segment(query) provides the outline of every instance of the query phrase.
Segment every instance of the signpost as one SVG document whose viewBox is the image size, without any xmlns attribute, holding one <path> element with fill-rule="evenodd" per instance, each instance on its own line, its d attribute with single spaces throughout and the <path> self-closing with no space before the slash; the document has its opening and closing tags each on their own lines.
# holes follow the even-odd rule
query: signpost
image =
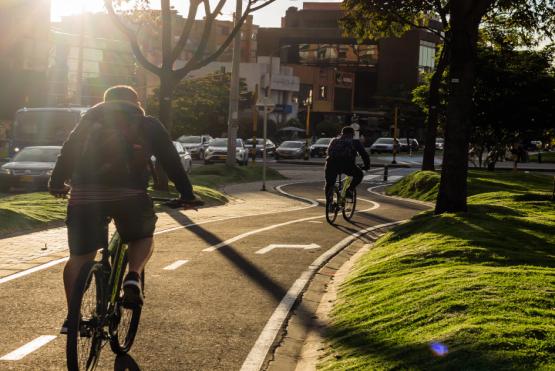
<svg viewBox="0 0 555 371">
<path fill-rule="evenodd" d="M 264 110 L 263 127 L 263 158 L 262 187 L 261 191 L 266 191 L 266 177 L 267 155 L 267 148 L 266 144 L 267 140 L 267 125 L 268 111 L 273 109 L 274 105 L 273 101 L 267 95 L 261 99 L 257 104 L 257 106 L 261 106 Z"/>
</svg>

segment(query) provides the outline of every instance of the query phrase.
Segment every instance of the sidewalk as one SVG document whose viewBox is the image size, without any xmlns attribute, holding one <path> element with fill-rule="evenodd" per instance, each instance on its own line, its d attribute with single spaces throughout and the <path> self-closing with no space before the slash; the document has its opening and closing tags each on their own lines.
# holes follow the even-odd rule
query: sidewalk
<svg viewBox="0 0 555 371">
<path fill-rule="evenodd" d="M 17 236 L 0 239 L 0 278 L 4 277 L 68 256 L 67 237 L 66 227 L 59 227 Z M 240 184 L 227 186 L 223 189 L 230 199 L 229 203 L 225 205 L 201 209 L 197 212 L 193 211 L 180 212 L 180 211 L 173 212 L 184 215 L 194 223 L 204 223 L 212 221 L 270 212 L 277 213 L 305 205 L 304 203 L 278 195 L 272 192 L 260 192 L 261 182 Z M 162 212 L 157 214 L 159 219 L 156 228 L 156 233 L 181 226 L 169 213 Z M 275 185 L 288 182 L 287 180 L 267 182 L 267 189 L 271 190 Z M 304 178 L 303 174 L 293 172 L 289 175 L 292 181 Z"/>
</svg>

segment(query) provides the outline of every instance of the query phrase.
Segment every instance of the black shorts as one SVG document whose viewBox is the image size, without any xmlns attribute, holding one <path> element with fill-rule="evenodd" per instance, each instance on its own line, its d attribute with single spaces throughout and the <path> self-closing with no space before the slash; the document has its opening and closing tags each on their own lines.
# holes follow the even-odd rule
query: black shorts
<svg viewBox="0 0 555 371">
<path fill-rule="evenodd" d="M 69 248 L 72 255 L 85 255 L 108 245 L 108 225 L 110 218 L 114 220 L 117 229 L 124 243 L 126 243 L 153 236 L 157 219 L 151 199 L 147 196 L 116 201 L 68 205 L 66 223 L 67 227 Z"/>
</svg>

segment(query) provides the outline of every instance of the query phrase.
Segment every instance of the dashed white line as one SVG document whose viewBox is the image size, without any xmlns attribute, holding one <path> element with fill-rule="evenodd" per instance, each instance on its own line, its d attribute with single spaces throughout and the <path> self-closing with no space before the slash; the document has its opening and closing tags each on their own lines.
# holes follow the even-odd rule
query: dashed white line
<svg viewBox="0 0 555 371">
<path fill-rule="evenodd" d="M 173 263 L 163 268 L 163 270 L 175 270 L 180 267 L 189 262 L 189 260 L 178 260 Z"/>
<path fill-rule="evenodd" d="M 50 342 L 56 338 L 56 336 L 50 335 L 45 335 L 39 337 L 19 348 L 7 354 L 0 358 L 0 361 L 15 361 L 20 360 L 29 354 L 35 351 Z"/>
</svg>

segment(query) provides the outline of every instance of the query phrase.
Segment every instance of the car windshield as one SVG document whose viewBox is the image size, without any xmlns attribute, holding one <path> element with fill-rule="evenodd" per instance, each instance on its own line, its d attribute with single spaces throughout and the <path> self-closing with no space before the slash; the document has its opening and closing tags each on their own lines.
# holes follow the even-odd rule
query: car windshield
<svg viewBox="0 0 555 371">
<path fill-rule="evenodd" d="M 286 148 L 301 148 L 303 144 L 303 143 L 300 142 L 288 141 L 281 144 L 281 147 Z"/>
<path fill-rule="evenodd" d="M 200 143 L 201 141 L 201 137 L 199 136 L 188 136 L 184 137 L 180 137 L 179 140 L 181 142 L 187 144 L 193 144 Z"/>
<path fill-rule="evenodd" d="M 393 138 L 378 138 L 380 139 L 376 140 L 375 144 L 393 144 Z"/>
<path fill-rule="evenodd" d="M 57 158 L 60 153 L 60 148 L 29 147 L 25 148 L 14 157 L 13 162 L 56 162 Z"/>
<path fill-rule="evenodd" d="M 328 145 L 330 143 L 331 139 L 332 138 L 322 138 L 318 139 L 315 143 L 315 144 Z"/>
<path fill-rule="evenodd" d="M 264 141 L 263 139 L 256 139 L 257 146 L 258 145 L 262 145 Z M 254 144 L 253 143 L 253 139 L 249 139 L 247 140 L 246 140 L 245 144 L 250 145 Z"/>
<path fill-rule="evenodd" d="M 210 146 L 217 147 L 227 147 L 227 138 L 218 138 L 210 141 Z M 238 139 L 236 140 L 236 144 L 238 147 L 242 147 L 243 145 L 242 139 Z"/>
<path fill-rule="evenodd" d="M 442 138 L 436 138 L 436 143 L 443 143 L 444 141 L 444 139 Z"/>
</svg>

